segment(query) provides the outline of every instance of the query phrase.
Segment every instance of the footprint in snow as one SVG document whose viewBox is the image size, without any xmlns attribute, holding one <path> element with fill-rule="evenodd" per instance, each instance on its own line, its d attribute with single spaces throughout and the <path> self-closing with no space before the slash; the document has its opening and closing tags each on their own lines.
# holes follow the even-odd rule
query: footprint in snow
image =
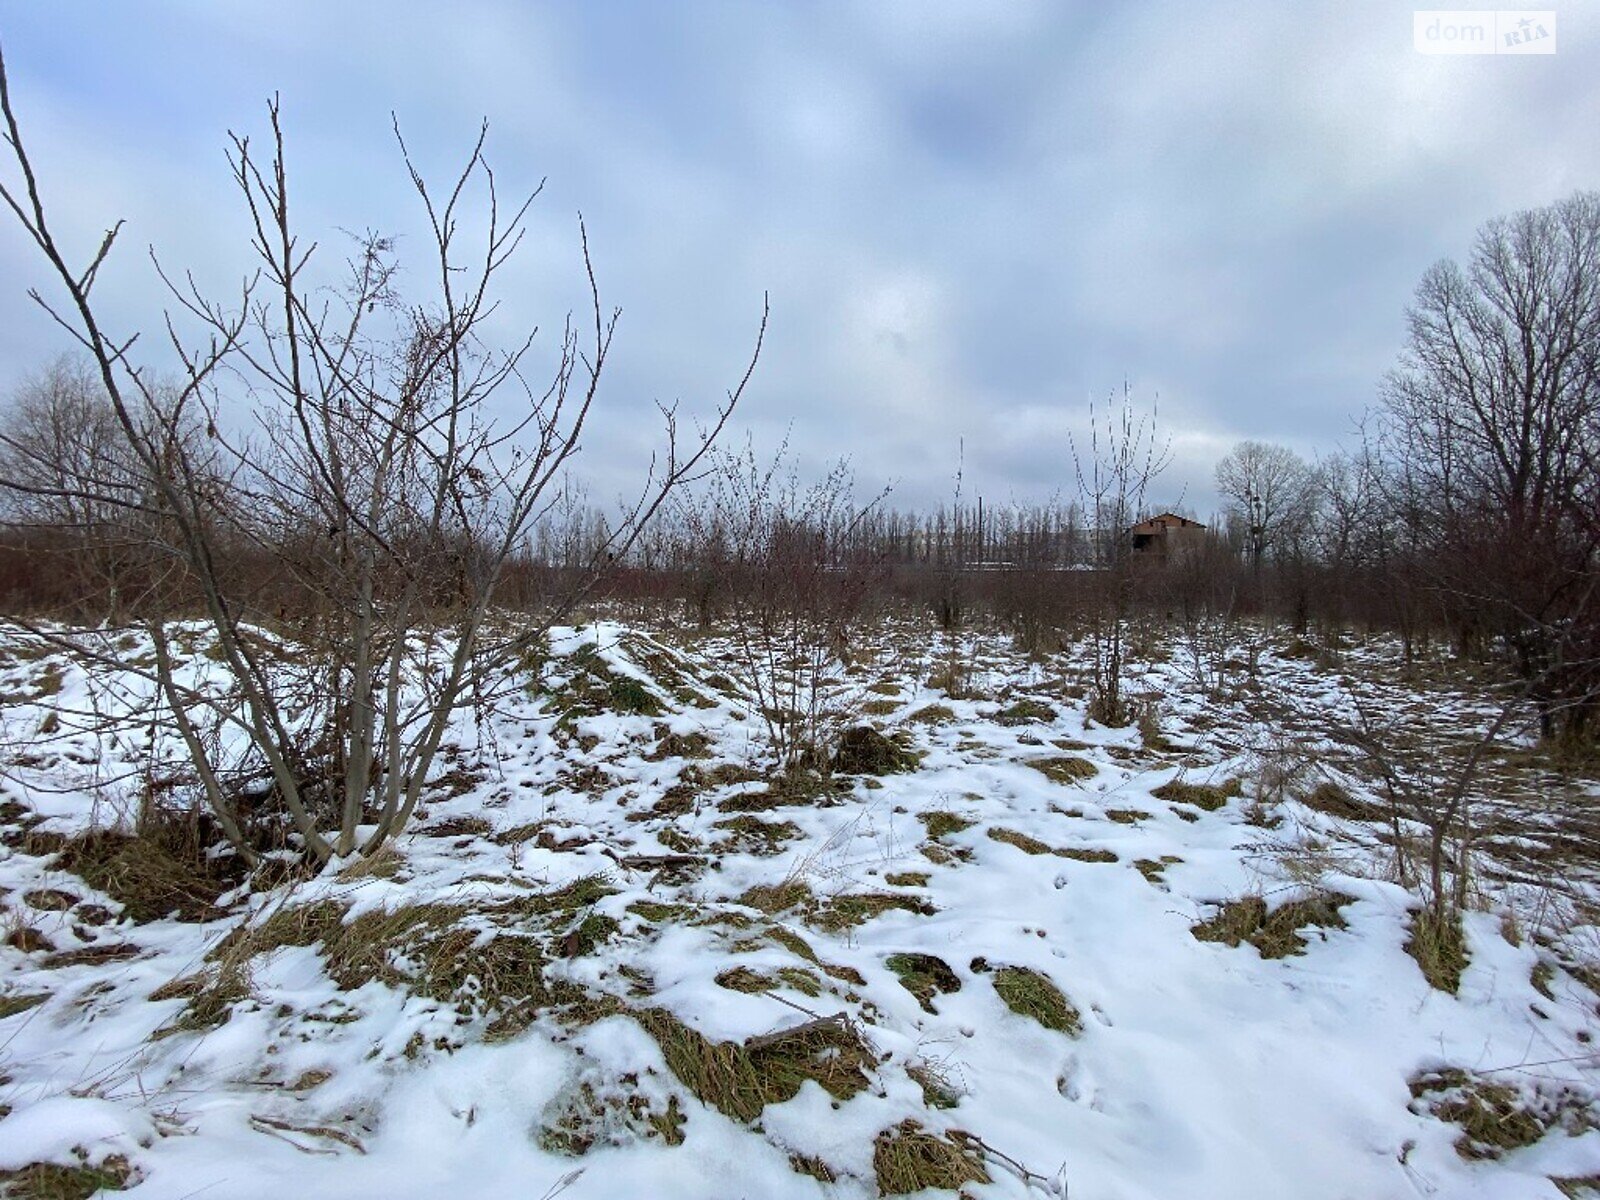
<svg viewBox="0 0 1600 1200">
<path fill-rule="evenodd" d="M 1076 1054 L 1068 1056 L 1058 1074 L 1056 1085 L 1059 1094 L 1073 1103 L 1083 1104 L 1096 1111 L 1101 1109 L 1101 1091 L 1091 1070 L 1083 1065 Z"/>
</svg>

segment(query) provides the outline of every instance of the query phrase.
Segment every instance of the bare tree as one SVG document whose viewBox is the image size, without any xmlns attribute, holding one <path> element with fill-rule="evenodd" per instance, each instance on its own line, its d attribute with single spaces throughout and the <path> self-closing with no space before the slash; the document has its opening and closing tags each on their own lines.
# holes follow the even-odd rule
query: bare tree
<svg viewBox="0 0 1600 1200">
<path fill-rule="evenodd" d="M 20 386 L 0 420 L 0 496 L 4 500 L 3 521 L 10 534 L 24 538 L 40 561 L 68 580 L 85 607 L 81 611 L 117 624 L 137 578 L 141 532 L 127 519 L 143 488 L 138 469 L 94 368 L 82 359 L 64 356 Z"/>
<path fill-rule="evenodd" d="M 594 401 L 619 314 L 604 313 L 580 220 L 591 310 L 580 324 L 568 319 L 544 383 L 532 385 L 526 371 L 533 334 L 501 351 L 482 336 L 498 305 L 492 285 L 521 242 L 522 220 L 538 191 L 503 209 L 481 129 L 462 168 L 441 192 L 428 185 L 395 128 L 402 159 L 431 231 L 431 294 L 417 301 L 402 294 L 394 243 L 373 233 L 359 238 L 333 284 L 317 244 L 304 240 L 291 219 L 289 178 L 277 100 L 268 107 L 271 134 L 264 156 L 245 137 L 233 136 L 229 163 L 250 219 L 256 268 L 239 295 L 222 302 L 157 265 L 175 308 L 162 325 L 183 377 L 166 390 L 131 355 L 138 335 L 112 334 L 93 301 L 94 282 L 117 237 L 117 224 L 80 269 L 52 233 L 42 192 L 20 131 L 0 57 L 0 105 L 19 182 L 0 184 L 0 195 L 51 269 L 64 304 L 33 296 L 87 351 L 141 485 L 136 496 L 100 477 L 90 491 L 145 520 L 147 546 L 184 580 L 213 637 L 225 687 L 196 684 L 172 638 L 170 605 L 143 614 L 156 665 L 146 669 L 96 642 L 73 647 L 117 667 L 149 672 L 218 825 L 246 860 L 256 854 L 241 820 L 241 781 L 263 773 L 306 852 L 317 860 L 376 849 L 408 823 L 451 725 L 631 544 L 674 488 L 693 476 L 751 377 L 762 338 L 741 381 L 689 445 L 680 441 L 675 410 L 665 408 L 666 448 L 634 502 L 537 621 L 493 621 L 497 589 L 553 503 Z M 250 397 L 254 426 L 229 421 L 238 386 Z M 515 396 L 522 411 L 507 423 L 492 414 Z M 266 574 L 238 570 L 252 556 L 271 564 Z M 198 449 L 187 433 L 204 429 Z"/>
<path fill-rule="evenodd" d="M 770 462 L 762 463 L 748 446 L 740 453 L 720 452 L 706 487 L 682 506 L 684 518 L 695 531 L 694 545 L 711 547 L 725 565 L 722 598 L 731 619 L 735 674 L 763 719 L 774 764 L 788 776 L 807 769 L 827 773 L 830 743 L 849 716 L 848 690 L 842 686 L 852 640 L 877 575 L 880 554 L 854 537 L 864 518 L 883 496 L 858 504 L 849 465 L 842 461 L 816 482 L 804 483 L 782 447 Z"/>
<path fill-rule="evenodd" d="M 1245 440 L 1236 445 L 1217 465 L 1215 476 L 1217 491 L 1231 502 L 1228 515 L 1243 535 L 1246 551 L 1253 568 L 1259 571 L 1267 551 L 1284 546 L 1299 536 L 1309 527 L 1315 496 L 1315 478 L 1311 468 L 1292 451 L 1280 445 Z"/>
<path fill-rule="evenodd" d="M 1409 349 L 1383 390 L 1383 432 L 1390 505 L 1405 511 L 1428 554 L 1419 561 L 1464 647 L 1491 641 L 1507 647 L 1522 678 L 1530 684 L 1547 736 L 1591 737 L 1600 696 L 1600 284 L 1600 193 L 1579 193 L 1557 204 L 1490 221 L 1481 229 L 1468 266 L 1443 261 L 1424 275 L 1409 313 Z"/>
<path fill-rule="evenodd" d="M 1095 580 L 1090 598 L 1089 641 L 1093 656 L 1091 715 L 1109 726 L 1125 725 L 1133 718 L 1122 692 L 1128 629 L 1135 598 L 1135 562 L 1128 530 L 1144 513 L 1149 488 L 1170 460 L 1170 444 L 1158 436 L 1157 410 L 1139 411 L 1125 383 L 1120 396 L 1113 393 L 1101 410 L 1090 404 L 1088 446 L 1071 443 L 1082 509 L 1093 522 Z"/>
</svg>

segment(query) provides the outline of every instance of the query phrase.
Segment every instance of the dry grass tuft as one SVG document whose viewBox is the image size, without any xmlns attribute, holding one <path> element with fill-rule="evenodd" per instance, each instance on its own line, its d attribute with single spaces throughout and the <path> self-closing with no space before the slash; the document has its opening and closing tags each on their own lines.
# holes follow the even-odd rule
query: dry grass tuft
<svg viewBox="0 0 1600 1200">
<path fill-rule="evenodd" d="M 600 1143 L 619 1146 L 636 1139 L 658 1139 L 672 1147 L 684 1142 L 683 1126 L 688 1120 L 673 1095 L 662 1109 L 637 1089 L 637 1077 L 625 1076 L 613 1086 L 597 1086 L 588 1080 L 563 1090 L 546 1109 L 536 1137 L 541 1148 L 551 1153 L 579 1158 Z"/>
<path fill-rule="evenodd" d="M 1453 994 L 1459 990 L 1461 976 L 1470 960 L 1459 914 L 1449 913 L 1442 915 L 1430 906 L 1419 910 L 1413 915 L 1409 937 L 1403 949 L 1416 961 L 1424 976 L 1432 987 Z"/>
<path fill-rule="evenodd" d="M 1050 853 L 1052 849 L 1049 845 L 1028 835 L 1003 827 L 991 827 L 986 831 L 988 837 L 992 840 L 1010 845 L 1030 855 L 1042 855 Z"/>
<path fill-rule="evenodd" d="M 884 876 L 885 882 L 892 886 L 915 887 L 926 887 L 932 877 L 926 872 L 905 871 L 888 873 Z"/>
<path fill-rule="evenodd" d="M 1159 860 L 1147 859 L 1139 859 L 1134 861 L 1133 865 L 1143 876 L 1147 881 L 1154 885 L 1161 886 L 1165 883 L 1164 872 L 1167 867 L 1184 861 L 1179 856 L 1162 856 Z"/>
<path fill-rule="evenodd" d="M 98 829 L 64 842 L 56 865 L 75 874 L 122 905 L 127 916 L 140 923 L 175 915 L 180 921 L 205 922 L 225 915 L 215 902 L 239 880 L 223 874 L 218 860 L 208 859 L 195 844 L 181 844 L 178 838 L 150 834 L 134 836 Z"/>
<path fill-rule="evenodd" d="M 953 1191 L 968 1183 L 987 1183 L 991 1181 L 980 1154 L 954 1132 L 948 1137 L 938 1137 L 913 1120 L 908 1120 L 880 1133 L 874 1141 L 873 1165 L 880 1196 L 907 1195 L 930 1189 Z"/>
<path fill-rule="evenodd" d="M 791 1100 L 808 1079 L 816 1082 L 837 1099 L 846 1100 L 868 1087 L 866 1071 L 877 1061 L 852 1024 L 843 1019 L 809 1022 L 789 1032 L 752 1040 L 746 1045 L 708 1040 L 663 1008 L 650 1008 L 634 1014 L 644 1029 L 656 1040 L 670 1069 L 694 1096 L 730 1117 L 748 1123 L 757 1119 L 766 1105 Z"/>
<path fill-rule="evenodd" d="M 994 719 L 999 724 L 1005 726 L 1018 726 L 1037 723 L 1050 724 L 1058 720 L 1058 714 L 1052 706 L 1042 701 L 1025 697 L 1018 700 L 998 714 Z"/>
<path fill-rule="evenodd" d="M 951 1082 L 948 1068 L 925 1060 L 912 1063 L 906 1069 L 908 1077 L 920 1087 L 925 1106 L 936 1109 L 950 1109 L 958 1106 L 962 1098 L 961 1094 Z"/>
<path fill-rule="evenodd" d="M 0 996 L 0 1020 L 28 1011 L 41 1004 L 50 997 L 48 992 L 25 993 L 21 992 L 13 992 Z"/>
<path fill-rule="evenodd" d="M 861 725 L 842 731 L 832 762 L 832 768 L 835 773 L 875 776 L 915 771 L 919 764 L 919 756 L 904 743 L 903 737 L 888 737 L 869 726 Z"/>
<path fill-rule="evenodd" d="M 798 1174 L 806 1175 L 826 1184 L 837 1182 L 837 1173 L 825 1160 L 817 1156 L 809 1156 L 791 1152 L 789 1159 L 791 1170 Z"/>
<path fill-rule="evenodd" d="M 863 923 L 888 911 L 898 909 L 922 916 L 932 916 L 937 910 L 929 903 L 916 897 L 900 894 L 871 892 L 846 894 L 834 896 L 808 916 L 808 923 L 825 932 L 836 933 Z"/>
<path fill-rule="evenodd" d="M 935 995 L 960 991 L 961 982 L 947 963 L 935 956 L 918 953 L 891 954 L 885 961 L 886 968 L 898 976 L 901 983 L 918 1001 L 925 1012 L 936 1013 L 932 1001 Z"/>
<path fill-rule="evenodd" d="M 1600 1196 L 1600 1173 L 1579 1177 L 1550 1177 L 1550 1181 L 1562 1194 L 1568 1200 L 1584 1200 L 1591 1197 Z"/>
<path fill-rule="evenodd" d="M 994 987 L 1003 1002 L 1014 1012 L 1035 1020 L 1046 1028 L 1075 1036 L 1081 1032 L 1081 1014 L 1073 1007 L 1059 988 L 1044 974 L 1027 968 L 1008 966 L 994 971 Z"/>
<path fill-rule="evenodd" d="M 1094 764 L 1083 758 L 1069 755 L 1046 758 L 1026 760 L 1026 765 L 1039 771 L 1052 781 L 1063 784 L 1069 784 L 1093 778 L 1099 773 Z"/>
<path fill-rule="evenodd" d="M 1382 819 L 1385 815 L 1382 809 L 1375 805 L 1357 799 L 1337 782 L 1327 781 L 1320 784 L 1301 800 L 1308 807 L 1339 819 L 1358 821 L 1372 821 Z"/>
<path fill-rule="evenodd" d="M 975 822 L 948 810 L 935 810 L 920 814 L 919 818 L 923 823 L 930 838 L 939 839 L 952 834 L 961 832 L 973 826 Z"/>
<path fill-rule="evenodd" d="M 1521 1087 L 1495 1081 L 1468 1071 L 1452 1068 L 1425 1072 L 1409 1081 L 1414 1111 L 1425 1110 L 1437 1118 L 1457 1125 L 1464 1131 L 1454 1146 L 1461 1158 L 1472 1160 L 1498 1159 L 1507 1151 L 1534 1145 L 1552 1129 L 1560 1129 L 1573 1137 L 1600 1127 L 1593 1098 L 1571 1088 L 1538 1082 Z"/>
<path fill-rule="evenodd" d="M 753 886 L 740 896 L 737 902 L 770 915 L 801 907 L 810 907 L 814 902 L 814 897 L 808 885 L 803 880 L 792 879 L 773 885 L 761 885 Z"/>
<path fill-rule="evenodd" d="M 721 854 L 740 852 L 768 858 L 781 853 L 785 843 L 801 836 L 798 826 L 788 821 L 768 822 L 747 813 L 717 821 L 714 827 L 728 831 L 726 835 L 710 847 L 711 852 Z"/>
<path fill-rule="evenodd" d="M 1308 942 L 1297 931 L 1310 925 L 1326 929 L 1343 929 L 1347 925 L 1339 911 L 1342 906 L 1353 902 L 1352 898 L 1338 893 L 1317 893 L 1303 899 L 1289 902 L 1269 913 L 1266 902 L 1257 895 L 1223 904 L 1214 917 L 1191 927 L 1191 932 L 1198 941 L 1219 942 L 1234 948 L 1244 941 L 1256 947 L 1263 959 L 1278 959 L 1303 953 Z"/>
<path fill-rule="evenodd" d="M 1114 863 L 1119 861 L 1118 856 L 1113 852 L 1099 848 L 1060 848 L 1053 851 L 1056 856 L 1091 863 Z"/>
<path fill-rule="evenodd" d="M 1227 804 L 1228 799 L 1242 795 L 1242 785 L 1240 780 L 1233 778 L 1220 785 L 1196 784 L 1177 779 L 1152 790 L 1153 797 L 1173 803 L 1184 803 L 1209 811 L 1217 811 Z"/>
<path fill-rule="evenodd" d="M 98 1193 L 126 1190 L 134 1174 L 126 1159 L 114 1155 L 95 1167 L 86 1164 L 70 1166 L 48 1163 L 36 1163 L 14 1170 L 0 1171 L 0 1194 L 13 1200 L 87 1200 Z"/>
</svg>

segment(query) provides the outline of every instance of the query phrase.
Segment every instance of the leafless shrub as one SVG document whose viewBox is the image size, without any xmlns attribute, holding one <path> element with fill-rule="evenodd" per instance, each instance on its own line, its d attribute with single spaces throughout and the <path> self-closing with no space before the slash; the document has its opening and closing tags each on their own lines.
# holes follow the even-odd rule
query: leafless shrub
<svg viewBox="0 0 1600 1200">
<path fill-rule="evenodd" d="M 403 294 L 394 243 L 369 232 L 333 272 L 291 221 L 289 177 L 276 99 L 265 157 L 247 137 L 233 136 L 229 164 L 251 223 L 256 272 L 226 301 L 203 294 L 191 278 L 159 270 L 174 307 L 163 322 L 169 350 L 183 366 L 177 383 L 164 388 L 131 356 L 139 335 L 112 334 L 95 303 L 93 287 L 121 226 L 114 226 L 81 269 L 57 240 L 15 115 L 1 58 L 0 99 L 16 181 L 0 184 L 0 195 L 49 268 L 62 303 L 32 295 L 85 349 L 112 418 L 103 430 L 118 450 L 89 460 L 93 476 L 42 493 L 61 503 L 77 496 L 117 513 L 148 562 L 140 614 L 155 662 L 132 659 L 104 641 L 53 635 L 88 660 L 152 678 L 213 814 L 243 858 L 256 857 L 240 819 L 239 778 L 261 772 L 312 858 L 376 851 L 412 817 L 451 724 L 631 546 L 673 489 L 692 475 L 733 408 L 755 361 L 705 430 L 685 446 L 674 410 L 665 408 L 666 449 L 634 502 L 595 544 L 539 619 L 516 631 L 489 620 L 499 586 L 552 506 L 596 395 L 618 314 L 604 312 L 580 221 L 591 311 L 565 326 L 545 383 L 530 382 L 532 334 L 503 351 L 483 339 L 497 304 L 495 282 L 521 242 L 522 219 L 538 192 L 503 210 L 481 132 L 444 192 L 427 184 L 395 129 L 401 155 L 431 232 L 433 294 L 415 300 Z M 170 622 L 185 603 L 201 613 L 221 680 L 213 687 L 199 682 Z M 236 384 L 250 395 L 253 426 L 229 419 Z M 491 415 L 515 397 L 522 410 L 506 424 Z M 271 564 L 267 579 L 238 569 L 253 558 Z"/>
</svg>

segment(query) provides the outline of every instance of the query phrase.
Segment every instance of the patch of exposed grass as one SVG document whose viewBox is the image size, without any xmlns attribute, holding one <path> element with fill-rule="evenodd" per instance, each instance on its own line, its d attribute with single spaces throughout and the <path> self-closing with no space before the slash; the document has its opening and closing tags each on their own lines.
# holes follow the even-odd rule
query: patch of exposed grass
<svg viewBox="0 0 1600 1200">
<path fill-rule="evenodd" d="M 1551 1000 L 1555 998 L 1550 986 L 1553 980 L 1555 971 L 1553 964 L 1544 959 L 1540 959 L 1535 964 L 1530 973 L 1530 983 L 1533 988 L 1546 998 Z"/>
<path fill-rule="evenodd" d="M 1251 896 L 1223 904 L 1216 915 L 1207 921 L 1198 923 L 1191 927 L 1191 933 L 1199 941 L 1216 942 L 1235 947 L 1248 940 L 1264 926 L 1268 913 L 1265 900 L 1258 896 Z"/>
<path fill-rule="evenodd" d="M 937 839 L 963 831 L 973 826 L 975 822 L 948 810 L 936 810 L 922 813 L 919 818 L 923 823 L 930 838 Z"/>
<path fill-rule="evenodd" d="M 1063 784 L 1070 784 L 1092 778 L 1098 773 L 1097 768 L 1085 758 L 1069 755 L 1027 760 L 1025 764 L 1039 771 L 1052 781 Z"/>
<path fill-rule="evenodd" d="M 911 722 L 930 725 L 939 725 L 951 723 L 956 720 L 956 714 L 949 706 L 941 703 L 934 703 L 922 707 L 910 714 L 906 719 Z"/>
<path fill-rule="evenodd" d="M 612 679 L 606 688 L 613 711 L 629 715 L 658 716 L 663 711 L 660 702 L 643 683 L 632 678 L 619 676 Z"/>
<path fill-rule="evenodd" d="M 715 976 L 714 983 L 726 989 L 752 994 L 773 990 L 779 985 L 778 980 L 774 977 L 743 966 L 737 966 L 721 972 Z"/>
<path fill-rule="evenodd" d="M 77 902 L 77 896 L 59 889 L 43 888 L 24 892 L 22 898 L 27 905 L 39 911 L 59 912 L 68 910 Z"/>
<path fill-rule="evenodd" d="M 1152 814 L 1133 809 L 1107 809 L 1104 814 L 1107 819 L 1116 823 L 1128 825 L 1136 824 L 1141 820 L 1149 818 Z"/>
<path fill-rule="evenodd" d="M 1060 857 L 1091 863 L 1114 863 L 1119 861 L 1118 856 L 1113 852 L 1100 848 L 1058 848 L 1052 852 Z"/>
<path fill-rule="evenodd" d="M 729 831 L 727 836 L 712 845 L 710 849 L 716 853 L 742 852 L 758 856 L 772 856 L 780 853 L 785 843 L 800 837 L 800 829 L 793 822 L 768 822 L 746 813 L 716 822 L 715 827 Z"/>
<path fill-rule="evenodd" d="M 702 759 L 709 757 L 711 750 L 711 739 L 707 734 L 697 731 L 681 734 L 666 730 L 660 734 L 656 745 L 646 757 L 647 761 L 662 761 L 669 758 Z"/>
<path fill-rule="evenodd" d="M 837 1173 L 825 1160 L 818 1156 L 810 1156 L 792 1152 L 789 1156 L 790 1169 L 796 1173 L 808 1176 L 826 1184 L 831 1184 L 837 1181 Z"/>
<path fill-rule="evenodd" d="M 692 834 L 682 829 L 672 827 L 660 831 L 657 835 L 657 840 L 665 850 L 674 853 L 689 855 L 697 854 L 702 848 L 702 843 Z"/>
<path fill-rule="evenodd" d="M 919 757 L 900 738 L 888 737 L 867 725 L 850 727 L 842 732 L 832 762 L 832 768 L 836 773 L 874 776 L 915 771 L 919 763 Z"/>
<path fill-rule="evenodd" d="M 906 871 L 889 873 L 884 876 L 885 882 L 892 886 L 915 887 L 926 887 L 932 877 L 927 872 L 918 872 Z"/>
<path fill-rule="evenodd" d="M 640 900 L 630 903 L 626 910 L 653 924 L 660 924 L 686 921 L 695 915 L 695 909 L 689 905 Z"/>
<path fill-rule="evenodd" d="M 1592 1097 L 1568 1087 L 1539 1082 L 1519 1087 L 1464 1070 L 1453 1068 L 1423 1072 L 1409 1082 L 1414 1112 L 1421 1107 L 1439 1119 L 1459 1126 L 1463 1131 L 1454 1146 L 1460 1156 L 1469 1160 L 1499 1159 L 1505 1152 L 1535 1144 L 1552 1129 L 1561 1129 L 1573 1137 L 1600 1126 Z"/>
<path fill-rule="evenodd" d="M 1174 748 L 1161 729 L 1159 709 L 1153 704 L 1141 706 L 1137 720 L 1137 726 L 1143 748 L 1150 753 L 1168 753 Z"/>
<path fill-rule="evenodd" d="M 1582 1200 L 1586 1197 L 1600 1196 L 1600 1173 L 1579 1177 L 1550 1177 L 1550 1182 L 1569 1200 Z"/>
<path fill-rule="evenodd" d="M 519 845 L 535 838 L 545 829 L 548 822 L 541 820 L 521 824 L 504 829 L 494 836 L 493 841 L 500 845 Z"/>
<path fill-rule="evenodd" d="M 1081 1032 L 1081 1016 L 1057 986 L 1044 974 L 1027 968 L 1007 966 L 994 971 L 994 987 L 1003 1002 L 1014 1012 L 1033 1019 L 1045 1027 L 1074 1036 Z"/>
<path fill-rule="evenodd" d="M 832 897 L 808 917 L 808 922 L 824 932 L 837 933 L 863 923 L 888 911 L 897 909 L 923 916 L 932 915 L 936 910 L 931 904 L 916 897 L 900 894 L 874 892 L 843 894 Z"/>
<path fill-rule="evenodd" d="M 838 1100 L 847 1100 L 869 1086 L 866 1069 L 876 1064 L 875 1057 L 853 1025 L 844 1020 L 809 1022 L 790 1031 L 749 1040 L 745 1045 L 729 1042 L 713 1042 L 687 1026 L 665 1008 L 649 1008 L 634 1014 L 639 1023 L 657 1042 L 670 1069 L 695 1097 L 735 1120 L 748 1123 L 757 1119 L 766 1105 L 791 1100 L 808 1079 L 816 1082 Z"/>
<path fill-rule="evenodd" d="M 1380 807 L 1355 798 L 1343 787 L 1336 782 L 1326 781 L 1320 784 L 1302 799 L 1302 803 L 1315 810 L 1344 820 L 1372 821 L 1381 819 L 1386 815 Z"/>
<path fill-rule="evenodd" d="M 1191 933 L 1198 940 L 1236 947 L 1243 941 L 1255 946 L 1264 959 L 1276 959 L 1303 953 L 1308 943 L 1297 931 L 1310 926 L 1339 929 L 1347 926 L 1339 910 L 1353 898 L 1337 893 L 1318 893 L 1306 898 L 1290 902 L 1269 913 L 1265 901 L 1257 895 L 1223 904 L 1214 918 L 1191 927 Z"/>
<path fill-rule="evenodd" d="M 918 953 L 897 953 L 885 958 L 885 966 L 898 977 L 903 987 L 913 995 L 926 1012 L 936 1013 L 932 1002 L 935 995 L 960 991 L 961 981 L 945 961 L 935 956 Z"/>
<path fill-rule="evenodd" d="M 175 914 L 180 921 L 205 922 L 224 915 L 216 903 L 221 894 L 236 884 L 238 879 L 225 876 L 218 860 L 209 859 L 195 847 L 168 845 L 169 839 L 152 835 L 135 837 L 99 829 L 68 840 L 62 845 L 57 865 L 80 876 L 93 887 L 113 897 L 135 922 L 147 922 Z"/>
<path fill-rule="evenodd" d="M 12 929 L 5 938 L 5 944 L 24 953 L 48 952 L 54 949 L 54 944 L 36 928 L 24 925 Z"/>
<path fill-rule="evenodd" d="M 624 1077 L 615 1087 L 598 1087 L 588 1080 L 563 1090 L 545 1109 L 537 1135 L 538 1146 L 550 1153 L 581 1158 L 599 1143 L 620 1145 L 631 1139 L 659 1139 L 668 1145 L 676 1146 L 684 1141 L 683 1125 L 688 1120 L 679 1108 L 677 1096 L 670 1096 L 664 1109 L 653 1104 L 649 1097 L 626 1085 L 638 1083 L 636 1078 Z"/>
<path fill-rule="evenodd" d="M 1459 914 L 1452 913 L 1440 914 L 1430 905 L 1417 911 L 1412 918 L 1409 937 L 1404 946 L 1405 951 L 1416 961 L 1424 976 L 1432 987 L 1453 994 L 1459 990 L 1461 976 L 1470 960 Z"/>
<path fill-rule="evenodd" d="M 774 885 L 757 885 L 750 888 L 737 899 L 739 903 L 771 915 L 804 906 L 809 907 L 815 900 L 808 885 L 802 880 L 791 879 Z"/>
<path fill-rule="evenodd" d="M 958 1106 L 962 1095 L 951 1085 L 947 1072 L 934 1064 L 923 1061 L 913 1063 L 906 1068 L 907 1074 L 921 1089 L 924 1105 L 934 1109 L 950 1109 Z"/>
<path fill-rule="evenodd" d="M 50 997 L 48 992 L 13 992 L 0 996 L 0 1020 L 28 1011 L 41 1004 Z"/>
<path fill-rule="evenodd" d="M 991 1179 L 977 1150 L 954 1133 L 945 1137 L 932 1134 L 916 1121 L 908 1119 L 880 1133 L 874 1141 L 873 1167 L 880 1196 L 910 1195 L 930 1188 L 953 1192 L 969 1183 L 989 1183 Z"/>
<path fill-rule="evenodd" d="M 1173 803 L 1184 803 L 1208 811 L 1217 811 L 1227 804 L 1228 799 L 1242 795 L 1242 782 L 1235 777 L 1220 785 L 1197 784 L 1177 779 L 1152 790 L 1153 797 Z"/>
<path fill-rule="evenodd" d="M 1167 866 L 1183 862 L 1180 856 L 1163 856 L 1159 860 L 1147 859 L 1137 859 L 1133 864 L 1149 883 L 1159 886 L 1165 883 L 1164 872 Z"/>
<path fill-rule="evenodd" d="M 417 830 L 422 836 L 444 838 L 487 837 L 493 833 L 492 823 L 483 817 L 472 815 L 461 815 L 446 818 Z"/>
<path fill-rule="evenodd" d="M 1050 853 L 1053 849 L 1048 844 L 1017 831 L 1004 827 L 993 826 L 985 832 L 991 840 L 1011 845 L 1031 855 L 1042 855 Z"/>
<path fill-rule="evenodd" d="M 1017 726 L 1038 723 L 1051 724 L 1058 718 L 1058 714 L 1052 706 L 1036 699 L 1024 697 L 1018 700 L 1003 710 L 994 718 L 996 723 L 1006 726 Z"/>
<path fill-rule="evenodd" d="M 610 939 L 619 930 L 619 922 L 608 915 L 591 911 L 566 932 L 561 939 L 561 951 L 567 958 L 574 958 L 590 954 Z"/>
<path fill-rule="evenodd" d="M 880 699 L 865 702 L 859 707 L 863 715 L 873 717 L 884 717 L 895 713 L 901 706 L 901 701 Z"/>
<path fill-rule="evenodd" d="M 116 943 L 98 943 L 48 955 L 38 963 L 41 969 L 52 970 L 76 966 L 95 966 L 136 957 L 140 954 L 139 947 L 129 942 Z"/>
<path fill-rule="evenodd" d="M 804 968 L 788 966 L 777 969 L 778 980 L 795 990 L 814 998 L 820 996 L 824 989 L 824 985 L 815 973 Z"/>
<path fill-rule="evenodd" d="M 475 910 L 459 904 L 416 904 L 368 911 L 349 921 L 344 906 L 331 900 L 278 908 L 257 924 L 232 931 L 208 956 L 222 984 L 231 972 L 243 972 L 252 958 L 284 946 L 319 946 L 327 972 L 339 989 L 348 991 L 376 982 L 453 1005 L 460 1014 L 488 1018 L 490 1036 L 508 1036 L 521 1030 L 553 996 L 542 977 L 548 944 L 568 957 L 591 952 L 618 929 L 614 918 L 594 912 L 580 913 L 613 892 L 603 876 L 583 876 L 564 887 Z M 214 1010 L 229 996 L 227 988 L 204 1002 Z"/>
<path fill-rule="evenodd" d="M 148 998 L 154 1002 L 182 998 L 188 1001 L 174 1019 L 156 1031 L 153 1037 L 157 1039 L 181 1032 L 201 1032 L 220 1027 L 231 1019 L 235 1006 L 251 997 L 250 979 L 242 963 L 228 961 L 193 974 L 175 979 L 155 989 Z"/>
<path fill-rule="evenodd" d="M 36 1163 L 14 1170 L 0 1171 L 0 1194 L 13 1200 L 87 1200 L 98 1193 L 125 1190 L 134 1174 L 125 1158 L 113 1156 L 96 1166 L 86 1165 L 66 1166 L 49 1163 Z"/>
<path fill-rule="evenodd" d="M 774 925 L 767 928 L 765 932 L 768 938 L 797 956 L 809 962 L 820 965 L 820 961 L 814 950 L 801 935 L 783 926 Z"/>
</svg>

